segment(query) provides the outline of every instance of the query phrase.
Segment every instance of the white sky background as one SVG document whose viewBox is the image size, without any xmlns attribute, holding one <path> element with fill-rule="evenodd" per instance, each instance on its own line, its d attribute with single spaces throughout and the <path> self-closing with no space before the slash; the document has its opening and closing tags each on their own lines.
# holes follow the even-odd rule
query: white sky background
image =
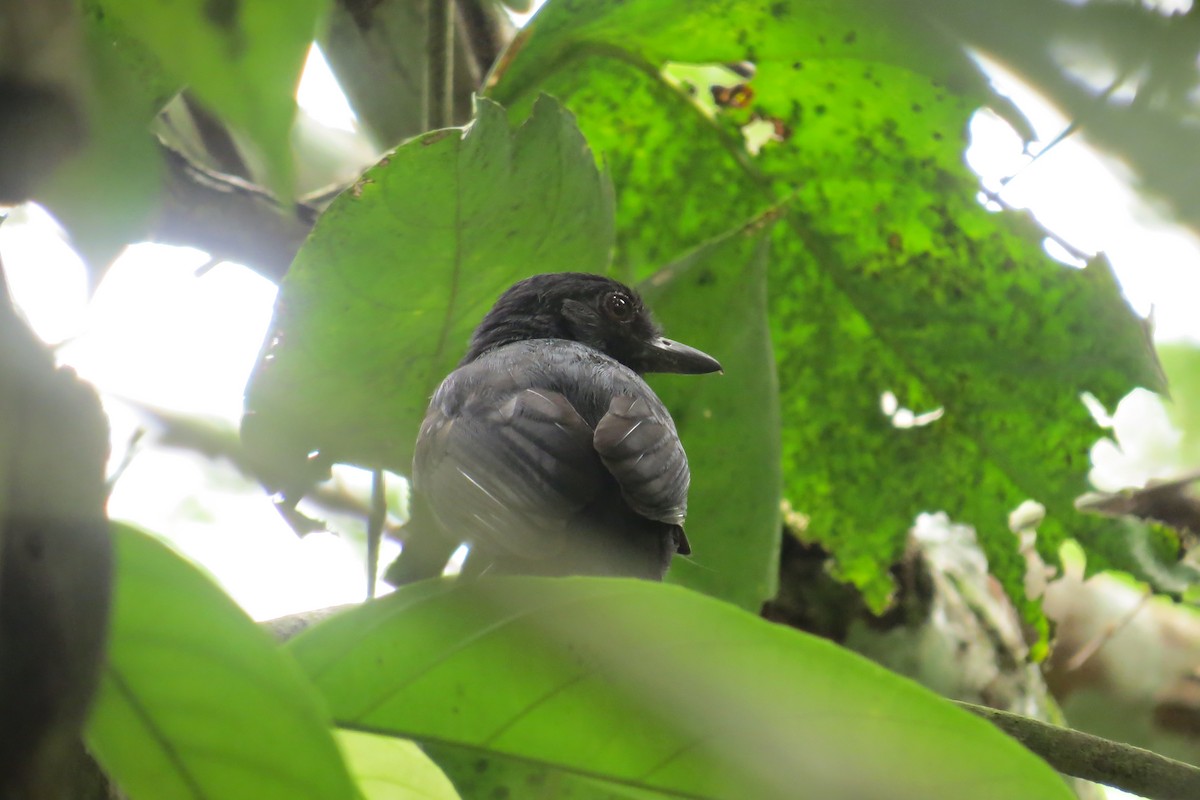
<svg viewBox="0 0 1200 800">
<path fill-rule="evenodd" d="M 13 296 L 41 338 L 60 347 L 59 357 L 105 393 L 118 456 L 141 421 L 118 397 L 238 424 L 243 390 L 271 316 L 276 287 L 244 267 L 223 263 L 197 277 L 196 270 L 209 260 L 203 252 L 151 244 L 134 245 L 117 260 L 89 304 L 83 267 L 47 214 L 36 207 L 22 207 L 0 227 L 0 252 Z M 190 454 L 143 447 L 114 489 L 109 514 L 165 536 L 210 571 L 252 615 L 262 618 L 364 598 L 361 548 L 329 533 L 299 539 L 282 521 L 263 492 L 227 466 L 205 464 Z M 1139 199 L 1117 167 L 1071 137 L 1031 164 L 1017 135 L 1002 121 L 985 111 L 972 124 L 973 145 L 967 160 L 1008 206 L 1031 209 L 1045 225 L 1082 251 L 1107 251 L 1134 307 L 1145 315 L 1153 306 L 1159 341 L 1189 340 L 1200 343 L 1200 315 L 1194 310 L 1200 294 L 1200 241 L 1187 230 L 1166 221 Z M 1100 483 L 1139 484 L 1162 466 L 1161 452 L 1172 438 L 1156 400 L 1142 397 L 1122 411 L 1129 427 L 1128 447 L 1141 453 L 1133 459 L 1111 451 Z M 355 130 L 354 116 L 319 54 L 310 59 L 297 95 L 302 108 L 325 124 L 341 130 Z M 1069 121 L 1013 81 L 999 77 L 998 85 L 1013 95 L 1043 141 L 1050 141 Z M 363 473 L 347 469 L 339 475 L 365 490 L 368 480 Z M 382 557 L 385 564 L 397 552 L 392 545 Z M 1001 177 L 1018 175 L 1002 187 Z"/>
</svg>

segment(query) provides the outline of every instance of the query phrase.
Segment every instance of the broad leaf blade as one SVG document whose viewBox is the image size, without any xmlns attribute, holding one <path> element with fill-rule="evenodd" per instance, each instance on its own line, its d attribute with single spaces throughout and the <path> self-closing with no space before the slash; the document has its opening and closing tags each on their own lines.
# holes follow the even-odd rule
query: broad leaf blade
<svg viewBox="0 0 1200 800">
<path fill-rule="evenodd" d="M 1169 379 L 1170 396 L 1167 408 L 1172 420 L 1182 433 L 1181 454 L 1188 461 L 1200 464 L 1200 346 L 1193 344 L 1175 343 L 1159 347 L 1163 363 L 1163 368 Z"/>
<path fill-rule="evenodd" d="M 612 233 L 611 191 L 569 114 L 547 98 L 520 129 L 511 132 L 503 109 L 488 101 L 480 101 L 477 120 L 467 129 L 436 131 L 401 146 L 340 197 L 322 217 L 283 283 L 273 327 L 276 338 L 249 388 L 244 434 L 248 443 L 287 465 L 303 465 L 312 450 L 328 459 L 409 472 L 413 445 L 431 393 L 464 354 L 470 333 L 496 298 L 515 281 L 536 273 L 567 270 L 603 273 L 608 264 Z"/>
<path fill-rule="evenodd" d="M 347 800 L 358 796 L 338 752 L 328 718 L 311 686 L 274 642 L 201 572 L 154 538 L 133 529 L 116 528 L 117 579 L 109 647 L 109 661 L 87 732 L 88 745 L 110 776 L 133 800 L 184 797 L 256 798 L 323 798 Z"/>
<path fill-rule="evenodd" d="M 768 238 L 757 224 L 720 237 L 659 271 L 643 285 L 643 294 L 670 336 L 713 355 L 722 363 L 724 375 L 707 377 L 655 375 L 648 378 L 669 408 L 687 452 L 692 472 L 686 529 L 693 551 L 691 558 L 674 558 L 669 579 L 756 612 L 775 593 L 778 573 L 781 497 L 779 395 L 768 328 L 767 293 Z"/>
<path fill-rule="evenodd" d="M 956 44 L 910 8 L 885 0 L 843 0 L 837 4 L 815 0 L 761 0 L 731 4 L 725 0 L 686 0 L 679 2 L 644 0 L 616 4 L 595 0 L 591 2 L 549 3 L 520 34 L 488 78 L 494 96 L 514 99 L 521 94 L 535 92 L 547 73 L 570 70 L 569 61 L 584 53 L 610 51 L 614 46 L 654 65 L 668 60 L 710 63 L 753 62 L 804 59 L 871 59 L 925 72 L 962 90 L 986 93 L 985 84 Z"/>
<path fill-rule="evenodd" d="M 835 554 L 842 575 L 860 588 L 876 611 L 886 607 L 893 588 L 888 572 L 918 511 L 945 510 L 976 527 L 993 568 L 1031 620 L 1039 617 L 1022 590 L 1023 563 L 1005 519 L 1028 496 L 1046 503 L 1050 513 L 1038 547 L 1052 561 L 1063 538 L 1076 535 L 1089 551 L 1089 566 L 1139 567 L 1115 526 L 1076 514 L 1072 500 L 1084 488 L 1088 450 L 1099 432 L 1077 396 L 1087 390 L 1109 404 L 1136 386 L 1162 386 L 1142 323 L 1129 311 L 1105 263 L 1074 271 L 1049 259 L 1040 248 L 1044 234 L 1021 215 L 988 213 L 977 201 L 978 183 L 962 162 L 967 122 L 986 94 L 958 47 L 868 12 L 862 3 L 769 2 L 672 4 L 635 0 L 625 4 L 581 3 L 551 6 L 494 77 L 493 95 L 519 108 L 537 91 L 551 91 L 576 113 L 582 130 L 610 168 L 618 194 L 616 270 L 643 274 L 644 265 L 668 262 L 724 230 L 781 204 L 787 209 L 772 246 L 770 307 L 781 394 L 785 496 L 811 520 L 806 534 Z M 671 62 L 730 61 L 741 57 L 755 62 L 747 103 L 710 110 L 695 101 L 711 89 L 667 77 Z M 889 391 L 916 413 L 943 409 L 942 418 L 922 428 L 898 429 L 880 409 L 881 394 Z M 765 123 L 775 136 L 754 156 L 743 142 L 743 125 Z M 724 27 L 709 24 L 717 8 L 730 12 Z M 963 80 L 943 84 L 958 69 Z"/>
<path fill-rule="evenodd" d="M 694 798 L 960 798 L 966 785 L 975 798 L 1070 798 L 1066 785 L 1052 770 L 1003 734 L 913 683 L 826 641 L 772 624 L 703 595 L 667 585 L 619 579 L 526 579 L 423 582 L 316 626 L 289 643 L 289 648 L 327 697 L 339 724 L 513 756 L 634 787 Z"/>
</svg>

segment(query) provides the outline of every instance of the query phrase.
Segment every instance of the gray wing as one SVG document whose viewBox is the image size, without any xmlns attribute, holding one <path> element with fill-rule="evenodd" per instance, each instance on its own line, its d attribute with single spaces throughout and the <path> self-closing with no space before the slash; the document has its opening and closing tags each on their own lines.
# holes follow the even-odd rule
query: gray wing
<svg viewBox="0 0 1200 800">
<path fill-rule="evenodd" d="M 621 394 L 613 398 L 606 413 L 596 427 L 593 439 L 594 447 L 606 467 L 616 478 L 629 505 L 641 516 L 682 527 L 686 514 L 690 474 L 685 453 L 669 414 L 661 404 L 645 397 Z"/>
<path fill-rule="evenodd" d="M 593 430 L 564 396 L 546 389 L 518 389 L 500 403 L 464 407 L 452 416 L 436 406 L 431 407 L 421 430 L 414 460 L 414 489 L 425 496 L 434 514 L 449 535 L 527 559 L 550 558 L 568 545 L 568 522 L 594 499 L 605 483 L 604 468 L 592 446 Z"/>
</svg>

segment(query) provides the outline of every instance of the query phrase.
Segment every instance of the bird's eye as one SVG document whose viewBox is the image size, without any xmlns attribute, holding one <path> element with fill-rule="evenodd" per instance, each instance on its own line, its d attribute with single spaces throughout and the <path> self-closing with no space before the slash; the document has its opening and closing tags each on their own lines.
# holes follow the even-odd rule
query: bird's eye
<svg viewBox="0 0 1200 800">
<path fill-rule="evenodd" d="M 634 302 L 625 292 L 610 292 L 604 299 L 604 310 L 614 320 L 620 322 L 628 322 L 636 315 L 636 308 Z"/>
</svg>

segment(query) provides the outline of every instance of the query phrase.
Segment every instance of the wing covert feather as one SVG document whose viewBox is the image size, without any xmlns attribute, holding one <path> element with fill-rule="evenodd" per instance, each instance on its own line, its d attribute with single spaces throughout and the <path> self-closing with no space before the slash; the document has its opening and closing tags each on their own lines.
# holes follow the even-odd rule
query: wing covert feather
<svg viewBox="0 0 1200 800">
<path fill-rule="evenodd" d="M 594 500 L 603 483 L 604 466 L 592 447 L 592 430 L 563 395 L 548 390 L 527 388 L 515 391 L 499 404 L 466 406 L 454 418 L 433 407 L 425 421 L 415 461 L 414 487 L 434 500 L 434 512 L 448 532 L 524 558 L 550 557 L 566 546 L 568 521 Z"/>
<path fill-rule="evenodd" d="M 607 412 L 596 427 L 593 442 L 596 451 L 609 471 L 616 477 L 625 499 L 636 512 L 648 518 L 682 526 L 686 513 L 686 505 L 690 476 L 686 456 L 669 415 L 660 405 L 640 396 L 617 395 L 611 401 Z"/>
</svg>

